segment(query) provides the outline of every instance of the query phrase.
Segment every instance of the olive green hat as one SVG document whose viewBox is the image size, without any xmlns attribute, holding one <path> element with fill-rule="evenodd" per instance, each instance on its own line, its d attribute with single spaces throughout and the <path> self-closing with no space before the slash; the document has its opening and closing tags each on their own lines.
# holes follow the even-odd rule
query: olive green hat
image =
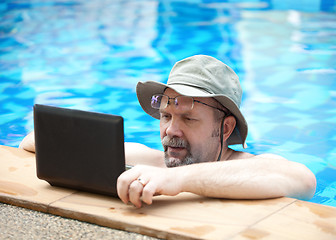
<svg viewBox="0 0 336 240">
<path fill-rule="evenodd" d="M 215 99 L 230 111 L 236 119 L 236 126 L 233 132 L 227 141 L 228 145 L 241 144 L 246 147 L 245 143 L 248 130 L 247 122 L 239 109 L 242 97 L 242 91 L 238 77 L 232 69 L 222 62 L 210 56 L 202 55 L 196 55 L 177 62 L 172 69 L 169 76 L 167 84 L 152 81 L 140 82 L 137 84 L 136 91 L 139 102 L 144 111 L 156 119 L 160 118 L 159 110 L 151 107 L 151 98 L 153 94 L 163 93 L 167 87 L 172 89 L 182 95 L 196 97 L 211 97 Z"/>
</svg>

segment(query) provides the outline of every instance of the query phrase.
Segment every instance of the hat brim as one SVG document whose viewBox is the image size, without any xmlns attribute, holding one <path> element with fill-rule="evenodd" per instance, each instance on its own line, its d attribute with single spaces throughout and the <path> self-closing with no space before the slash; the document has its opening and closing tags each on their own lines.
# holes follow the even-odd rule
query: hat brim
<svg viewBox="0 0 336 240">
<path fill-rule="evenodd" d="M 140 82 L 137 84 L 136 91 L 139 103 L 145 112 L 156 119 L 160 119 L 160 115 L 159 110 L 151 107 L 150 103 L 151 97 L 155 94 L 159 93 L 163 93 L 166 88 L 170 88 L 180 94 L 185 96 L 200 97 L 211 97 L 215 99 L 219 102 L 225 107 L 233 114 L 236 119 L 236 126 L 233 132 L 227 141 L 228 145 L 241 144 L 245 147 L 246 145 L 245 143 L 247 135 L 248 130 L 247 123 L 244 117 L 240 111 L 238 106 L 229 98 L 223 95 L 217 94 L 212 94 L 205 91 L 194 86 L 185 85 L 179 84 L 165 84 L 157 82 L 151 81 L 144 82 Z"/>
</svg>

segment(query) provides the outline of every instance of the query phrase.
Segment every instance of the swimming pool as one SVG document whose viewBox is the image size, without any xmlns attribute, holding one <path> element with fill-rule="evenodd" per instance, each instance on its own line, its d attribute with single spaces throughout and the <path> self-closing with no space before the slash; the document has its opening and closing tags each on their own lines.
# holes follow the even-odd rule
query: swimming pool
<svg viewBox="0 0 336 240">
<path fill-rule="evenodd" d="M 336 207 L 336 8 L 335 1 L 322 0 L 286 1 L 273 0 L 259 1 L 147 1 L 85 0 L 63 1 L 22 0 L 18 1 L 1 1 L 0 9 L 0 144 L 16 147 L 27 133 L 33 129 L 32 106 L 36 103 L 123 115 L 125 119 L 125 141 L 140 142 L 154 148 L 161 149 L 158 121 L 146 115 L 138 104 L 135 93 L 135 86 L 138 81 L 152 80 L 165 82 L 171 68 L 176 61 L 195 54 L 207 54 L 222 60 L 234 69 L 240 77 L 244 93 L 242 109 L 249 124 L 248 151 L 254 153 L 272 152 L 306 165 L 316 174 L 318 182 L 316 194 L 311 201 Z"/>
</svg>

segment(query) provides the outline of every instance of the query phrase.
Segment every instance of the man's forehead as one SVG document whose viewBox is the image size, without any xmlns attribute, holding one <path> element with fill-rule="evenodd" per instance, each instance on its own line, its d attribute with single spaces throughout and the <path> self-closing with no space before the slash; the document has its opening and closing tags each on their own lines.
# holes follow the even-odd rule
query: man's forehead
<svg viewBox="0 0 336 240">
<path fill-rule="evenodd" d="M 182 96 L 184 95 L 180 94 L 174 90 L 170 88 L 166 88 L 164 91 L 164 94 L 170 97 Z M 204 102 L 211 103 L 216 102 L 213 98 L 209 97 L 192 97 L 196 100 L 199 100 Z"/>
<path fill-rule="evenodd" d="M 167 95 L 171 97 L 180 95 L 182 94 L 177 93 L 177 92 L 170 88 L 166 88 L 163 93 L 166 95 Z"/>
</svg>

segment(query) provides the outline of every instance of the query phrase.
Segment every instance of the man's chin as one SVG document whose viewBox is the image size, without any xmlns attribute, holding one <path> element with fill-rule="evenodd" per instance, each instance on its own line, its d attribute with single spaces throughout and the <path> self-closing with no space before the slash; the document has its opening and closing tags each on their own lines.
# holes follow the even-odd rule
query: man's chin
<svg viewBox="0 0 336 240">
<path fill-rule="evenodd" d="M 165 163 L 167 167 L 176 167 L 188 165 L 195 163 L 195 162 L 192 157 L 188 156 L 183 158 L 184 159 L 178 159 L 180 158 L 168 156 L 168 154 L 165 154 Z"/>
<path fill-rule="evenodd" d="M 167 157 L 165 159 L 165 163 L 167 167 L 176 167 L 186 165 L 184 164 L 183 164 L 181 160 L 177 158 Z"/>
</svg>

